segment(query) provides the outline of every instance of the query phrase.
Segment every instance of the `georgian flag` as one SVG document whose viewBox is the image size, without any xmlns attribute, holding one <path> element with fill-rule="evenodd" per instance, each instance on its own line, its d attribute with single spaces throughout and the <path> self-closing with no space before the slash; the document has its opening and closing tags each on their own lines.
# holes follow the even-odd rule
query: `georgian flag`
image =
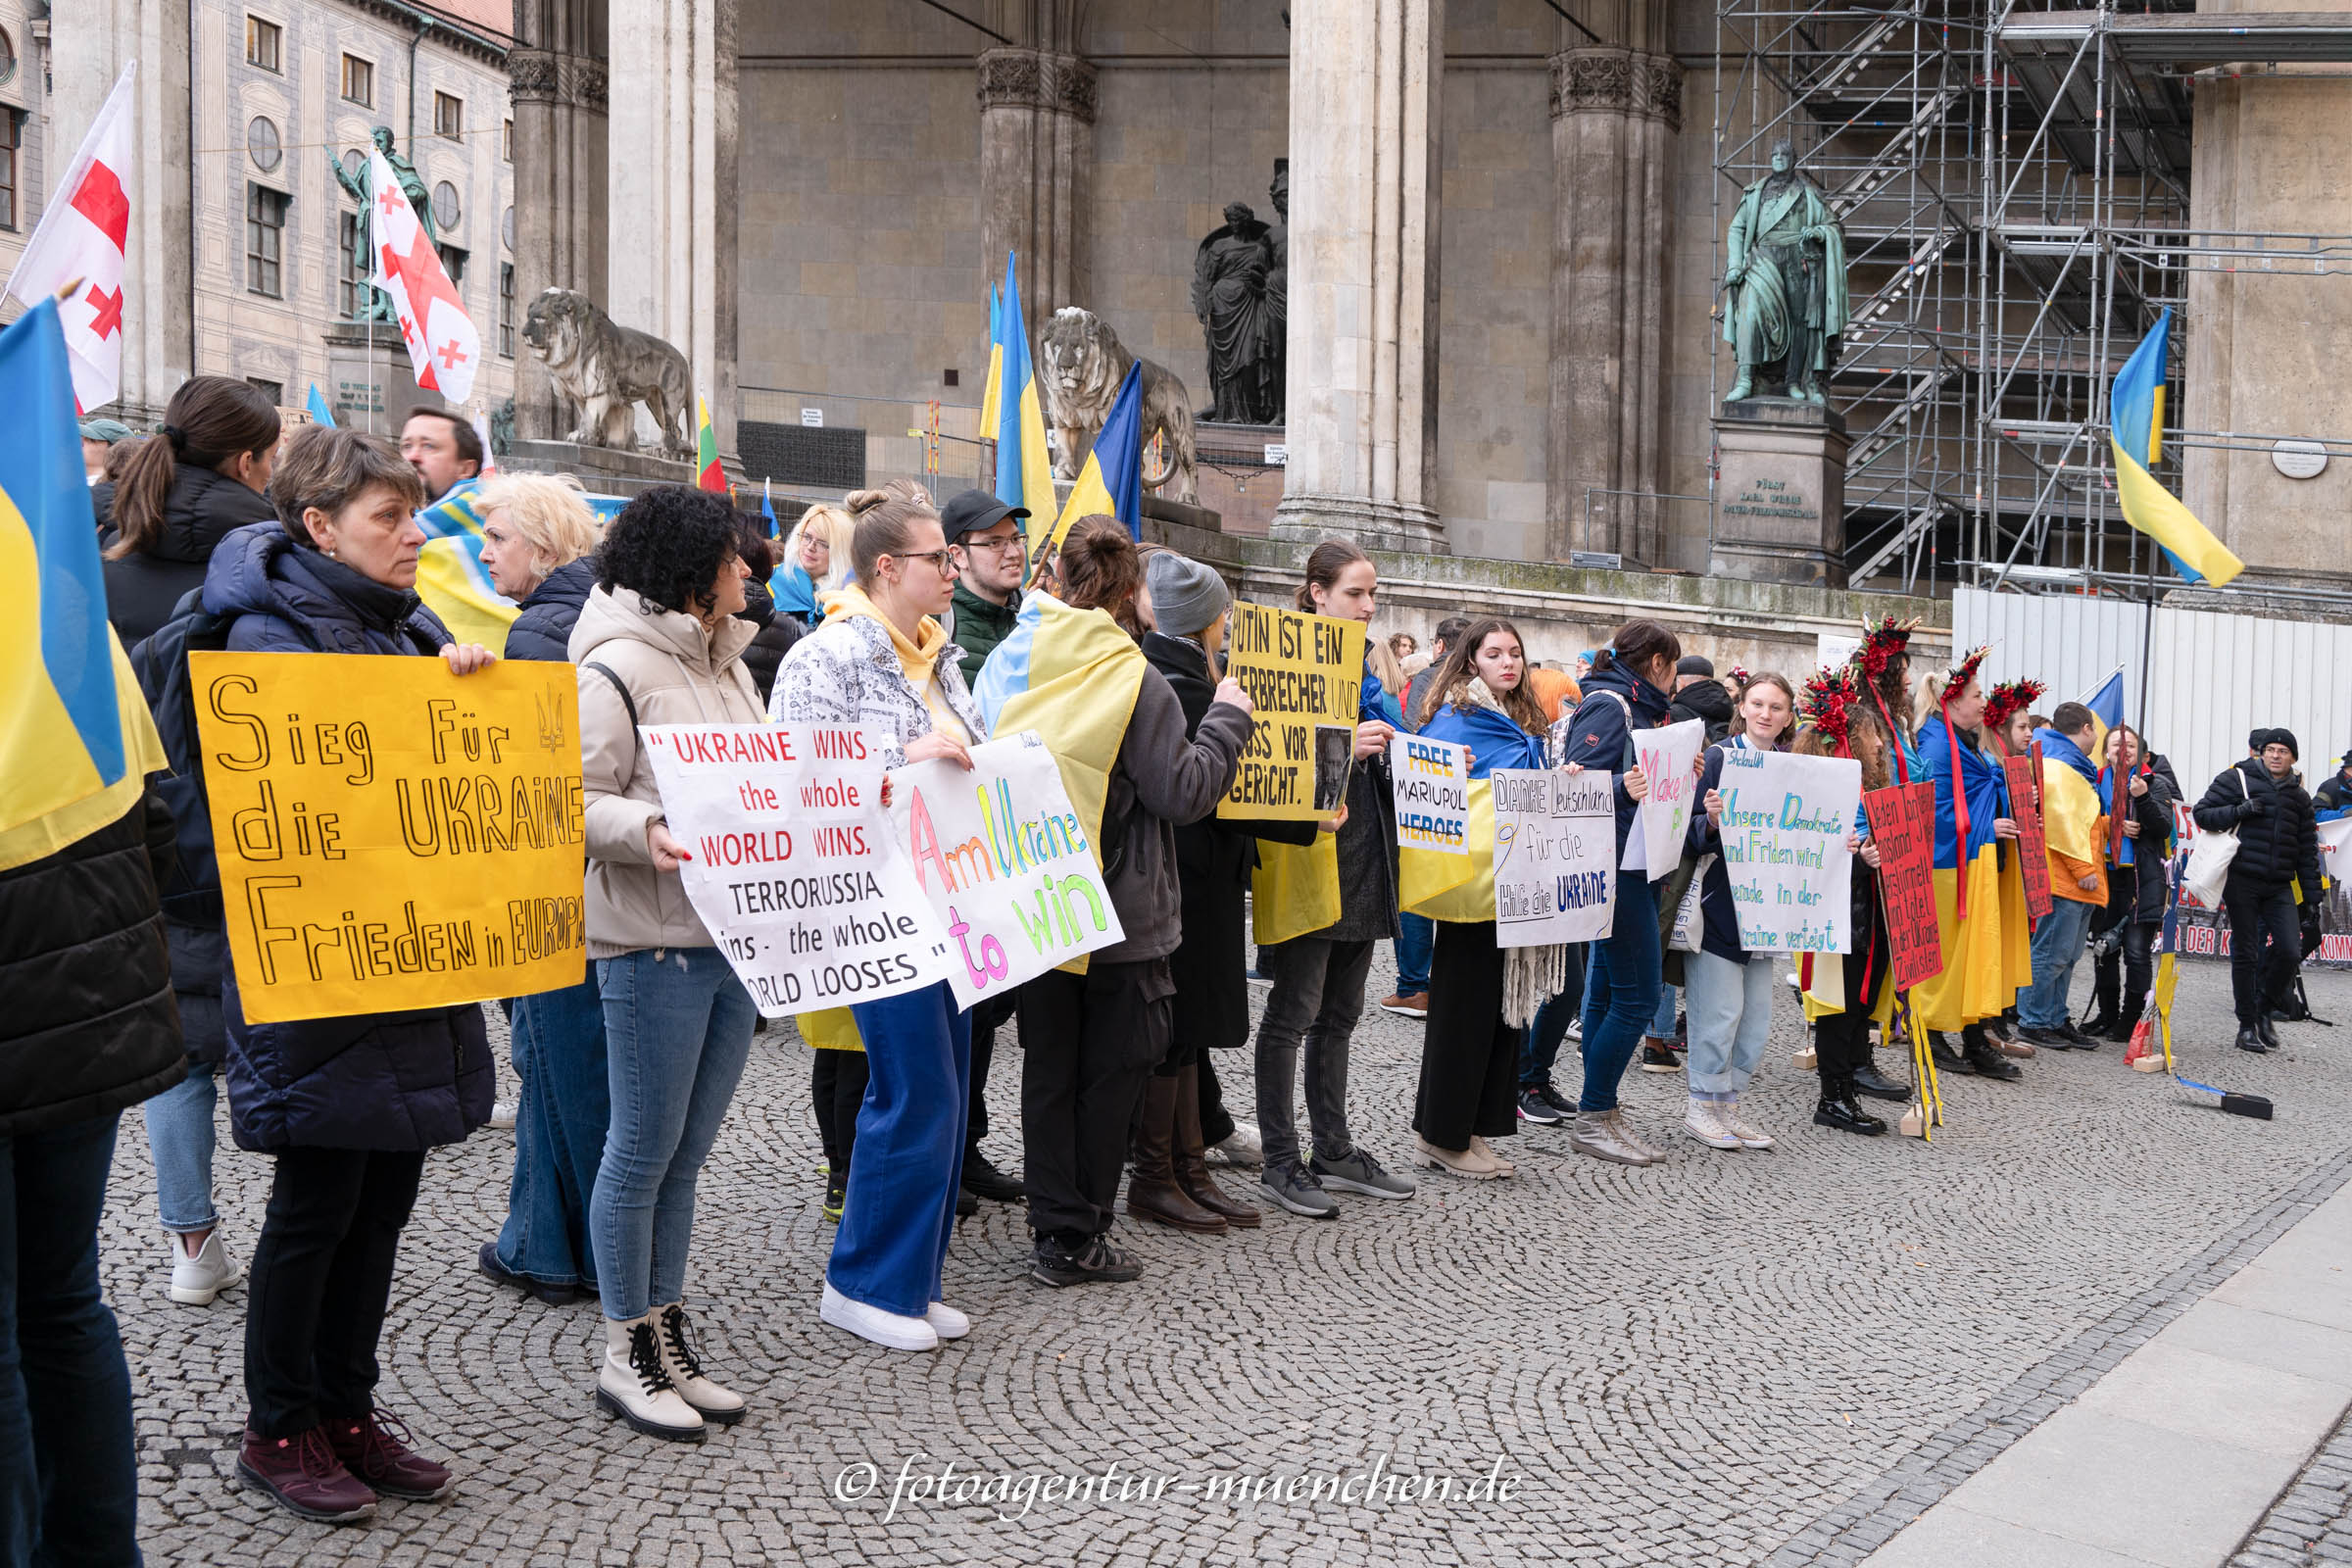
<svg viewBox="0 0 2352 1568">
<path fill-rule="evenodd" d="M 391 168 L 379 149 L 369 148 L 371 204 L 371 283 L 391 297 L 418 387 L 437 391 L 452 404 L 463 404 L 469 395 L 479 354 L 479 336 Z"/>
<path fill-rule="evenodd" d="M 78 414 L 114 401 L 120 389 L 126 240 L 130 210 L 124 177 L 132 168 L 133 109 L 131 92 L 136 63 L 127 63 L 47 206 L 5 290 L 30 308 L 79 280 L 72 297 L 60 303 L 58 315 L 68 350 Z"/>
</svg>

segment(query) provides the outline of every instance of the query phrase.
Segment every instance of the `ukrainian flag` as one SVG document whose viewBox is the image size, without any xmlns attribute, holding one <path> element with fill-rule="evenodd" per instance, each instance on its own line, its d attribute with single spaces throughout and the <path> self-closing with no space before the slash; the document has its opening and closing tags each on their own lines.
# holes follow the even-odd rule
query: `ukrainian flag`
<svg viewBox="0 0 2352 1568">
<path fill-rule="evenodd" d="M 1001 418 L 1001 396 L 1004 355 L 1003 340 L 1003 304 L 997 285 L 991 281 L 988 297 L 988 321 L 989 345 L 988 360 L 977 428 L 985 438 L 995 439 Z"/>
<path fill-rule="evenodd" d="M 479 488 L 478 480 L 464 480 L 441 499 L 416 515 L 427 538 L 419 557 L 416 592 L 460 643 L 475 643 L 502 654 L 508 631 L 519 612 L 515 605 L 498 592 L 480 559 L 483 520 L 473 499 Z"/>
<path fill-rule="evenodd" d="M 1131 366 L 1083 468 L 1051 532 L 1049 547 L 1041 553 L 1048 558 L 1056 552 L 1074 521 L 1089 514 L 1113 514 L 1128 527 L 1132 537 L 1140 538 L 1141 453 L 1141 362 Z"/>
<path fill-rule="evenodd" d="M 44 299 L 0 334 L 0 406 L 18 411 L 15 434 L 0 443 L 0 590 L 10 601 L 0 620 L 0 870 L 41 858 L 120 817 L 138 801 L 148 773 L 169 765 L 127 660 L 110 628 L 88 485 L 82 468 L 70 362 L 55 301 Z"/>
<path fill-rule="evenodd" d="M 2111 390 L 2111 434 L 2120 503 L 2128 522 L 2155 541 L 2180 575 L 2190 583 L 2228 584 L 2244 566 L 2179 500 L 2163 488 L 2148 470 L 2161 457 L 2164 388 L 2171 312 L 2168 307 L 2149 335 L 2140 343 L 2117 376 Z"/>
<path fill-rule="evenodd" d="M 1051 517 L 1058 514 L 1038 386 L 1035 381 L 1014 271 L 1015 253 L 1008 252 L 1002 319 L 1002 363 L 997 429 L 996 496 L 1007 505 L 1026 508 L 1033 517 Z"/>
<path fill-rule="evenodd" d="M 2080 701 L 2091 711 L 2095 721 L 2095 735 L 2088 752 L 2094 763 L 2102 763 L 2107 735 L 2124 723 L 2124 668 L 2120 664 L 2114 671 Z"/>
</svg>

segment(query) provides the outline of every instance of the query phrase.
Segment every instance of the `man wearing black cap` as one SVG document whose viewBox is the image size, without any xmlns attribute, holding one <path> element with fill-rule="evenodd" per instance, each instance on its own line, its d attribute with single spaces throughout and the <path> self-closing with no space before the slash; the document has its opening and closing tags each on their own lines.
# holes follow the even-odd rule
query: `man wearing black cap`
<svg viewBox="0 0 2352 1568">
<path fill-rule="evenodd" d="M 2239 845 L 2230 864 L 2222 900 L 2230 924 L 2232 998 L 2239 1025 L 2236 1048 L 2256 1054 L 2279 1047 L 2271 1014 L 2288 1002 L 2300 956 L 2299 925 L 2316 924 L 2322 894 L 2316 823 L 2310 800 L 2292 774 L 2300 751 L 2291 730 L 2257 729 L 2248 736 L 2251 755 L 2215 779 L 2193 812 L 2200 831 L 2234 831 Z M 2299 884 L 2302 915 L 2298 919 L 2296 890 Z"/>
<path fill-rule="evenodd" d="M 1710 746 L 1728 737 L 1735 717 L 1731 693 L 1717 677 L 1711 662 L 1702 655 L 1686 655 L 1677 663 L 1675 692 L 1668 722 L 1677 723 L 1695 718 L 1705 723 L 1704 743 Z"/>
<path fill-rule="evenodd" d="M 2314 793 L 2315 809 L 2338 815 L 2352 806 L 2352 750 L 2348 750 L 2339 760 L 2338 769 L 2320 785 Z"/>
<path fill-rule="evenodd" d="M 944 628 L 961 651 L 960 666 L 968 684 L 975 683 L 988 655 L 1011 632 L 1021 603 L 1020 587 L 1025 566 L 1023 520 L 1031 515 L 1027 509 L 1010 506 L 988 492 L 972 488 L 952 498 L 941 513 L 944 537 L 960 569 Z"/>
</svg>

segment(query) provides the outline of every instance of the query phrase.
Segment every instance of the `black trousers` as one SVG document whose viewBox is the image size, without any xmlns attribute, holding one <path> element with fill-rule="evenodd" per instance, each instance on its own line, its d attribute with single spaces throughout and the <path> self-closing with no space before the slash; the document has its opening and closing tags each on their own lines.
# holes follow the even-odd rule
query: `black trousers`
<svg viewBox="0 0 2352 1568">
<path fill-rule="evenodd" d="M 1053 970 L 1021 987 L 1018 1010 L 1023 1058 L 1022 1093 L 1024 1173 L 1031 1229 L 1073 1242 L 1107 1231 L 1146 1078 L 1165 1056 L 1173 1025 L 1173 985 L 1165 959 L 1127 963 L 1093 962 L 1083 977 Z"/>
<path fill-rule="evenodd" d="M 245 1363 L 250 1428 L 264 1440 L 296 1436 L 332 1418 L 358 1418 L 369 1413 L 379 1370 L 375 1352 L 387 1309 L 400 1237 L 418 1192 L 424 1153 L 296 1148 L 278 1153 L 264 1225 L 255 1247 L 247 1298 Z"/>
<path fill-rule="evenodd" d="M 863 1051 L 812 1049 L 811 1099 L 823 1152 L 832 1173 L 846 1175 L 854 1152 L 858 1112 L 868 1085 L 869 1067 Z"/>
<path fill-rule="evenodd" d="M 1506 1025 L 1501 1017 L 1506 954 L 1496 946 L 1494 922 L 1472 924 L 1439 921 L 1436 928 L 1424 1044 L 1413 1127 L 1431 1146 L 1455 1151 L 1466 1150 L 1473 1135 L 1492 1140 L 1517 1132 L 1515 1094 L 1524 1029 Z"/>
<path fill-rule="evenodd" d="M 2230 927 L 2232 988 L 2236 1018 L 2242 1028 L 2258 1026 L 2265 1004 L 2283 1004 L 2299 966 L 2300 934 L 2297 910 L 2291 885 L 2252 886 L 2233 878 L 2225 885 L 2224 904 Z"/>
<path fill-rule="evenodd" d="M 985 1091 L 992 1062 L 997 1029 L 1014 1017 L 1019 993 L 1017 988 L 1010 994 L 986 1000 L 973 1006 L 971 1017 L 971 1078 L 967 1108 L 965 1151 L 967 1155 L 977 1149 L 989 1129 Z"/>
<path fill-rule="evenodd" d="M 1882 913 L 1874 897 L 1868 905 L 1867 929 L 1855 931 L 1852 949 L 1842 960 L 1844 1011 L 1821 1016 L 1814 1024 L 1817 1073 L 1826 1091 L 1871 1062 L 1871 1013 L 1888 979 L 1890 956 Z M 1889 1040 L 1889 1045 L 1899 1045 L 1907 1057 L 1911 1042 Z"/>
<path fill-rule="evenodd" d="M 1232 1136 L 1236 1129 L 1235 1119 L 1225 1105 L 1223 1094 L 1214 1066 L 1215 1050 L 1200 1050 L 1196 1053 L 1199 1065 L 1198 1096 L 1204 1148 L 1211 1148 Z"/>
</svg>

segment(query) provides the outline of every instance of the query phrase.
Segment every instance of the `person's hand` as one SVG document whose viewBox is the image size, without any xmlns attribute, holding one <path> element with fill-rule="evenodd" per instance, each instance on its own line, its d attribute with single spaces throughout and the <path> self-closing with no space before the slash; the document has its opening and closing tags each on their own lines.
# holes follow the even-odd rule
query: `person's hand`
<svg viewBox="0 0 2352 1568">
<path fill-rule="evenodd" d="M 1864 863 L 1876 871 L 1882 865 L 1882 853 L 1874 841 L 1867 840 L 1862 843 L 1858 853 Z"/>
<path fill-rule="evenodd" d="M 1691 775 L 1694 779 L 1703 776 L 1705 761 L 1705 755 L 1703 750 L 1693 758 L 1691 767 Z"/>
<path fill-rule="evenodd" d="M 1859 853 L 1864 842 L 1859 832 L 1849 832 L 1845 838 L 1845 848 L 1850 853 Z"/>
<path fill-rule="evenodd" d="M 2020 835 L 2019 828 L 2013 819 L 2006 817 L 1997 817 L 1992 824 L 1996 840 L 2018 841 Z"/>
<path fill-rule="evenodd" d="M 451 644 L 442 646 L 440 653 L 453 674 L 463 676 L 477 672 L 496 662 L 498 657 L 481 644 Z"/>
<path fill-rule="evenodd" d="M 647 825 L 647 845 L 654 868 L 662 872 L 672 872 L 677 870 L 682 862 L 692 860 L 692 854 L 667 829 L 665 822 L 658 819 Z"/>
<path fill-rule="evenodd" d="M 2099 880 L 2096 876 L 2086 876 L 2078 879 L 2078 887 L 2080 891 L 2089 892 L 2097 888 Z"/>
<path fill-rule="evenodd" d="M 2135 839 L 2141 835 L 2141 824 L 2135 819 L 2129 819 L 2124 823 L 2123 832 L 2126 838 Z"/>
<path fill-rule="evenodd" d="M 1720 823 L 1724 805 L 1724 797 L 1719 789 L 1708 790 L 1703 799 L 1703 808 L 1707 815 Z M 1849 850 L 1855 847 L 1850 841 L 1848 845 Z"/>
<path fill-rule="evenodd" d="M 1211 703 L 1235 707 L 1246 714 L 1253 713 L 1253 704 L 1245 687 L 1232 676 L 1227 676 L 1219 683 Z"/>
<path fill-rule="evenodd" d="M 1334 815 L 1318 822 L 1318 831 L 1322 833 L 1335 834 L 1345 826 L 1348 819 L 1348 808 L 1344 803 Z"/>
<path fill-rule="evenodd" d="M 1562 765 L 1562 771 L 1572 776 L 1580 774 L 1586 770 L 1583 764 L 1571 761 Z"/>
<path fill-rule="evenodd" d="M 1724 277 L 1725 287 L 1734 287 L 1743 282 L 1746 271 L 1745 264 L 1735 264 L 1727 269 Z"/>
<path fill-rule="evenodd" d="M 1392 726 L 1381 720 L 1366 720 L 1357 726 L 1353 750 L 1353 757 L 1359 760 L 1383 755 L 1388 751 L 1395 732 Z"/>
<path fill-rule="evenodd" d="M 2241 820 L 2257 819 L 2269 815 L 2271 808 L 2270 801 L 2263 797 L 2254 797 L 2244 803 L 2241 808 Z"/>
<path fill-rule="evenodd" d="M 1648 782 L 1642 770 L 1638 766 L 1628 770 L 1624 776 L 1625 786 L 1630 797 L 1638 802 L 1644 800 L 1648 792 Z"/>
<path fill-rule="evenodd" d="M 968 749 L 962 741 L 943 732 L 934 731 L 918 738 L 906 746 L 905 756 L 907 763 L 933 760 L 948 760 L 963 770 L 971 769 L 973 764 Z"/>
<path fill-rule="evenodd" d="M 2130 793 L 2133 798 L 2144 797 L 2148 792 L 2148 782 L 2144 776 L 2135 776 L 2131 780 Z"/>
</svg>

